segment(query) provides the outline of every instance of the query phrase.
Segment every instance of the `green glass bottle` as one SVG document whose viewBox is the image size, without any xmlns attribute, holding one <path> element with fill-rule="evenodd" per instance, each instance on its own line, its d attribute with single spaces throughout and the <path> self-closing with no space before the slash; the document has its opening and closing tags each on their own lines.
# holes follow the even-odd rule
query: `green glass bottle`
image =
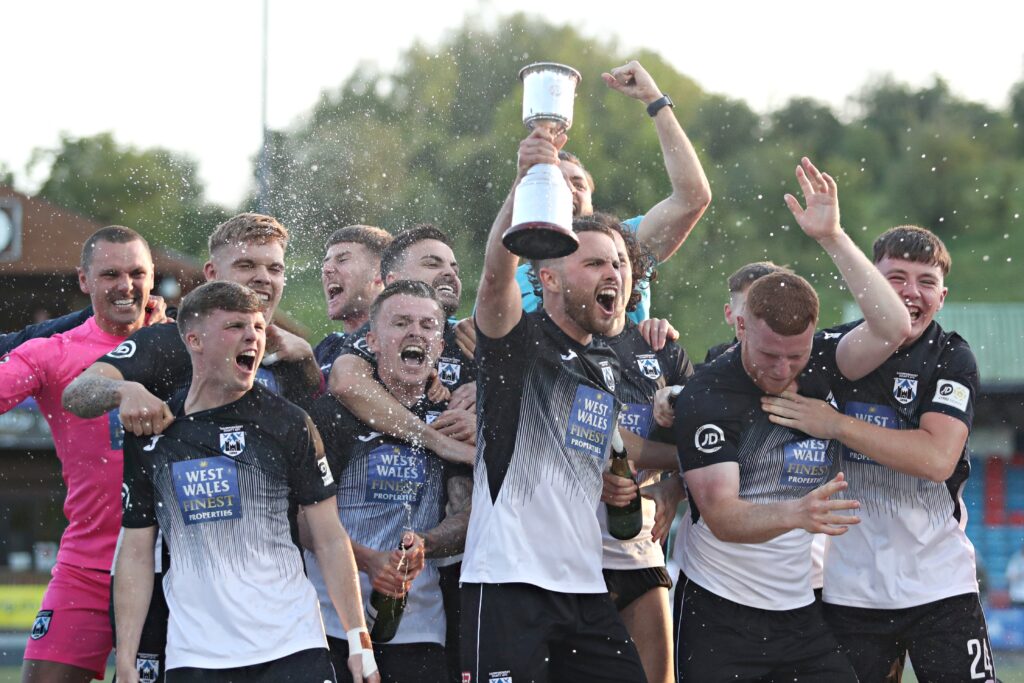
<svg viewBox="0 0 1024 683">
<path fill-rule="evenodd" d="M 643 524 L 643 517 L 641 507 L 641 498 L 639 494 L 623 507 L 607 505 L 607 518 L 608 530 L 612 537 L 621 540 L 627 540 L 635 537 L 639 534 Z M 628 462 L 626 450 L 617 428 L 613 433 L 610 469 L 612 474 L 626 478 L 636 483 Z"/>
<path fill-rule="evenodd" d="M 366 619 L 371 639 L 375 643 L 386 643 L 391 641 L 395 636 L 399 627 L 406 604 L 407 593 L 400 597 L 394 597 L 373 589 L 366 611 Z M 411 531 L 403 532 L 403 538 L 398 550 L 405 550 L 411 547 L 414 541 Z"/>
</svg>

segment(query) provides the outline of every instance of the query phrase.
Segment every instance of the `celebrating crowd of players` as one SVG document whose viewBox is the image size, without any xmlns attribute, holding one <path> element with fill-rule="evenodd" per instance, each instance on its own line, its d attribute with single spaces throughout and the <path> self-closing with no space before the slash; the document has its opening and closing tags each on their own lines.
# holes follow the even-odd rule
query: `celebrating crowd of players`
<svg viewBox="0 0 1024 683">
<path fill-rule="evenodd" d="M 23 682 L 84 681 L 102 677 L 115 643 L 118 681 L 385 681 L 510 683 L 528 681 L 899 681 L 908 652 L 920 681 L 996 680 L 959 493 L 968 474 L 967 442 L 979 380 L 967 342 L 933 322 L 945 296 L 950 256 L 934 233 L 908 225 L 883 232 L 869 261 L 840 227 L 837 183 L 804 158 L 795 172 L 803 199 L 784 197 L 798 225 L 831 258 L 863 314 L 863 320 L 818 332 L 818 297 L 804 278 L 772 263 L 747 264 L 730 277 L 725 315 L 737 338 L 711 350 L 696 371 L 670 324 L 648 318 L 655 269 L 681 246 L 712 198 L 697 156 L 652 78 L 634 61 L 603 76 L 609 86 L 650 106 L 673 193 L 642 216 L 624 221 L 592 210 L 593 179 L 559 136 L 537 129 L 519 145 L 516 179 L 490 230 L 474 315 L 457 322 L 462 290 L 458 262 L 445 232 L 428 224 L 397 233 L 360 225 L 340 228 L 328 240 L 321 275 L 328 317 L 343 326 L 315 347 L 273 323 L 285 284 L 287 230 L 269 215 L 241 214 L 216 227 L 209 240 L 208 280 L 168 313 L 151 293 L 154 269 L 145 238 L 126 227 L 104 227 L 84 244 L 78 277 L 91 309 L 0 339 L 0 411 L 34 395 L 50 423 L 68 492 L 64 508 L 69 524 L 24 656 Z M 559 164 L 572 191 L 579 248 L 569 256 L 522 264 L 500 242 L 511 221 L 513 192 L 531 165 Z M 402 598 L 406 606 L 397 633 L 386 643 L 371 643 L 365 617 L 372 594 Z M 609 535 L 606 508 L 625 504 L 642 494 L 643 527 L 624 542 Z M 616 429 L 641 486 L 606 471 Z M 677 576 L 668 572 L 662 546 L 680 504 L 686 510 L 674 547 Z"/>
</svg>

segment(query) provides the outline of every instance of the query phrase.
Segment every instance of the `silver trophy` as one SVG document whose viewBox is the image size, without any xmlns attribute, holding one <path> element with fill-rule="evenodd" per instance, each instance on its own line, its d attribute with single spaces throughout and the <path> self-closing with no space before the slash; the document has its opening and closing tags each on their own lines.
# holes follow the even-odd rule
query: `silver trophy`
<svg viewBox="0 0 1024 683">
<path fill-rule="evenodd" d="M 579 241 L 572 229 L 573 208 L 572 195 L 559 166 L 550 164 L 538 164 L 531 167 L 516 189 L 513 208 L 512 225 L 504 234 L 502 240 L 506 248 L 517 255 L 532 259 L 557 258 L 570 254 L 578 248 Z M 526 66 L 518 74 L 524 85 L 523 120 L 527 128 L 544 127 L 556 135 L 569 129 L 572 125 L 574 92 L 582 77 L 575 69 L 562 64 L 542 62 Z"/>
</svg>

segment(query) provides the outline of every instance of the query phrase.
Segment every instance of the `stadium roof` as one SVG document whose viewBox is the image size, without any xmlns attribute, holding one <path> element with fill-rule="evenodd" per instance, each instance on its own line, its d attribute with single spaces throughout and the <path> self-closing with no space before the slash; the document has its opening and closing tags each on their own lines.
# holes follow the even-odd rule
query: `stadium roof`
<svg viewBox="0 0 1024 683">
<path fill-rule="evenodd" d="M 981 383 L 986 390 L 999 392 L 1024 390 L 1024 303 L 953 303 L 947 302 L 935 318 L 944 329 L 958 332 L 970 345 L 977 359 Z M 854 303 L 845 307 L 845 319 L 852 320 L 861 317 Z"/>
</svg>

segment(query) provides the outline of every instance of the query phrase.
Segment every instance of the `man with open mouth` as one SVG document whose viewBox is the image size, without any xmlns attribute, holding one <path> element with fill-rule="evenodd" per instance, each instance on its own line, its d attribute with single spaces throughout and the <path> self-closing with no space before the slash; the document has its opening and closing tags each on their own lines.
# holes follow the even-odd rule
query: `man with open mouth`
<svg viewBox="0 0 1024 683">
<path fill-rule="evenodd" d="M 601 495 L 602 477 L 621 405 L 615 396 L 619 365 L 613 352 L 593 337 L 613 330 L 618 299 L 623 293 L 622 265 L 611 229 L 597 221 L 578 222 L 579 248 L 570 256 L 532 263 L 543 288 L 543 310 L 525 314 L 515 276 L 519 258 L 506 249 L 500 239 L 511 223 L 513 190 L 535 163 L 554 163 L 565 138 L 537 129 L 520 144 L 517 177 L 489 235 L 475 313 L 481 429 L 474 472 L 473 508 L 462 571 L 462 680 L 577 680 L 621 682 L 646 680 L 637 652 L 608 594 L 602 571 L 601 532 L 595 512 Z"/>
<path fill-rule="evenodd" d="M 64 391 L 63 402 L 69 411 L 81 417 L 91 417 L 114 411 L 118 413 L 126 431 L 141 436 L 159 435 L 174 419 L 166 402 L 191 382 L 191 359 L 174 322 L 144 328 L 144 334 L 135 333 L 126 343 L 125 350 L 101 357 Z M 288 230 L 273 217 L 244 212 L 216 227 L 209 239 L 210 258 L 203 268 L 208 280 L 227 280 L 249 287 L 259 297 L 265 321 L 271 321 L 282 296 L 285 282 L 285 252 L 288 242 Z M 277 345 L 277 362 L 269 364 L 265 360 L 255 368 L 257 382 L 298 404 L 309 405 L 322 387 L 323 381 L 309 345 L 303 339 L 268 324 L 267 339 L 273 336 Z M 163 654 L 166 635 L 167 613 L 162 594 L 162 582 L 157 581 L 140 650 L 139 666 L 160 671 L 156 683 L 163 680 Z M 161 573 L 169 559 L 164 547 L 163 560 L 156 568 Z"/>
<path fill-rule="evenodd" d="M 352 537 L 364 601 L 368 601 L 371 589 L 407 601 L 396 635 L 386 644 L 375 643 L 375 655 L 385 680 L 424 683 L 444 683 L 449 679 L 445 648 L 456 644 L 446 642 L 446 620 L 436 559 L 462 552 L 468 520 L 473 470 L 467 465 L 450 464 L 422 446 L 390 436 L 358 419 L 329 393 L 314 404 L 313 418 L 325 440 L 329 462 L 338 480 L 338 502 L 341 521 Z M 390 283 L 372 305 L 366 343 L 376 360 L 375 378 L 393 398 L 424 422 L 433 422 L 447 407 L 426 397 L 432 371 L 443 349 L 444 310 L 433 289 L 419 281 L 399 280 Z M 318 588 L 332 656 L 338 664 L 348 659 L 344 631 L 333 613 L 315 560 L 307 562 L 310 578 Z M 397 548 L 408 531 L 413 531 L 415 542 L 400 552 Z"/>
<path fill-rule="evenodd" d="M 349 336 L 333 365 L 328 382 L 330 392 L 361 420 L 392 436 L 423 445 L 446 460 L 468 464 L 473 460 L 472 444 L 476 437 L 475 408 L 476 368 L 473 360 L 465 357 L 456 342 L 453 321 L 446 318 L 444 326 L 444 347 L 436 368 L 438 381 L 452 394 L 448 409 L 428 428 L 372 379 L 377 361 L 367 345 L 368 323 Z M 459 307 L 461 292 L 458 265 L 447 235 L 433 225 L 423 224 L 397 234 L 381 256 L 381 275 L 385 285 L 400 280 L 420 281 L 432 287 L 447 316 L 452 316 Z"/>
<path fill-rule="evenodd" d="M 711 191 L 697 154 L 674 114 L 674 102 L 660 90 L 652 77 L 640 63 L 634 60 L 613 69 L 601 77 L 609 88 L 644 103 L 648 115 L 652 118 L 672 191 L 670 195 L 652 207 L 645 214 L 628 219 L 622 223 L 650 253 L 658 264 L 668 260 L 683 244 L 711 201 Z M 558 164 L 573 195 L 573 217 L 587 217 L 593 213 L 594 179 L 578 157 L 565 150 L 560 150 Z M 532 284 L 529 263 L 518 266 L 517 279 L 523 299 L 523 310 L 530 311 L 540 309 L 542 295 Z M 629 319 L 638 323 L 650 317 L 650 283 L 646 282 L 640 288 L 640 299 L 635 308 L 628 313 Z"/>
<path fill-rule="evenodd" d="M 883 277 L 841 227 L 836 182 L 803 157 L 796 173 L 807 207 L 788 194 L 784 198 L 801 230 L 823 248 L 837 267 L 866 319 L 846 336 L 816 331 L 819 309 L 818 295 L 807 281 L 792 272 L 778 272 L 759 278 L 748 290 L 743 314 L 738 317 L 739 342 L 691 378 L 677 398 L 674 428 L 679 460 L 689 494 L 690 514 L 676 550 L 681 569 L 675 598 L 678 679 L 684 683 L 747 680 L 854 681 L 858 679 L 827 626 L 812 588 L 812 534 L 842 535 L 857 524 L 858 501 L 842 496 L 847 486 L 838 458 L 839 444 L 777 424 L 760 409 L 763 401 L 787 391 L 830 401 L 837 385 L 869 375 L 895 352 L 910 331 L 909 315 Z"/>
<path fill-rule="evenodd" d="M 257 293 L 233 282 L 209 282 L 183 299 L 177 324 L 192 361 L 192 382 L 168 401 L 174 420 L 162 433 L 146 437 L 126 434 L 123 497 L 123 535 L 114 583 L 118 676 L 127 683 L 138 681 L 137 651 L 153 588 L 155 543 L 158 523 L 174 559 L 173 569 L 164 576 L 169 617 L 166 658 L 166 679 L 172 683 L 249 681 L 268 683 L 335 680 L 316 595 L 304 572 L 301 554 L 290 538 L 292 503 L 297 503 L 308 543 L 325 572 L 326 585 L 340 621 L 358 644 L 345 663 L 357 682 L 379 680 L 368 641 L 350 541 L 336 514 L 335 483 L 318 433 L 306 412 L 255 382 L 265 348 L 264 300 Z"/>
<path fill-rule="evenodd" d="M 118 225 L 99 229 L 85 241 L 78 270 L 80 290 L 89 295 L 94 313 L 84 323 L 60 335 L 30 340 L 0 359 L 0 413 L 5 412 L 29 396 L 35 397 L 51 428 L 67 492 L 63 508 L 69 524 L 62 536 L 56 562 L 25 652 L 22 680 L 34 683 L 56 680 L 74 682 L 102 678 L 113 642 L 106 604 L 109 599 L 110 569 L 119 527 L 119 474 L 122 464 L 120 428 L 115 416 L 85 419 L 65 411 L 60 400 L 66 386 L 104 352 L 125 353 L 132 347 L 126 339 L 144 324 L 147 303 L 153 284 L 153 266 L 148 243 L 135 231 Z"/>
<path fill-rule="evenodd" d="M 347 337 L 368 322 L 370 305 L 385 286 L 379 269 L 382 252 L 392 242 L 392 236 L 386 231 L 376 227 L 364 225 L 352 225 L 335 230 L 327 240 L 321 275 L 327 315 L 330 320 L 342 322 L 343 330 L 329 333 L 314 349 L 314 354 L 325 378 L 329 375 L 334 360 L 339 355 Z"/>
<path fill-rule="evenodd" d="M 838 411 L 829 405 L 790 393 L 765 401 L 773 420 L 817 437 L 841 440 L 843 463 L 849 483 L 849 494 L 861 501 L 860 524 L 842 537 L 832 540 L 825 560 L 824 600 L 826 617 L 862 682 L 900 674 L 907 653 L 920 680 L 995 680 L 995 672 L 983 609 L 979 600 L 974 548 L 965 531 L 966 515 L 961 493 L 970 473 L 967 445 L 978 388 L 977 362 L 967 342 L 954 332 L 946 332 L 933 318 L 943 306 L 951 258 L 943 242 L 932 232 L 916 226 L 899 226 L 886 231 L 874 241 L 874 262 L 905 305 L 911 320 L 911 334 L 892 357 L 867 377 L 837 386 Z M 854 322 L 829 331 L 843 338 L 859 324 Z"/>
</svg>

